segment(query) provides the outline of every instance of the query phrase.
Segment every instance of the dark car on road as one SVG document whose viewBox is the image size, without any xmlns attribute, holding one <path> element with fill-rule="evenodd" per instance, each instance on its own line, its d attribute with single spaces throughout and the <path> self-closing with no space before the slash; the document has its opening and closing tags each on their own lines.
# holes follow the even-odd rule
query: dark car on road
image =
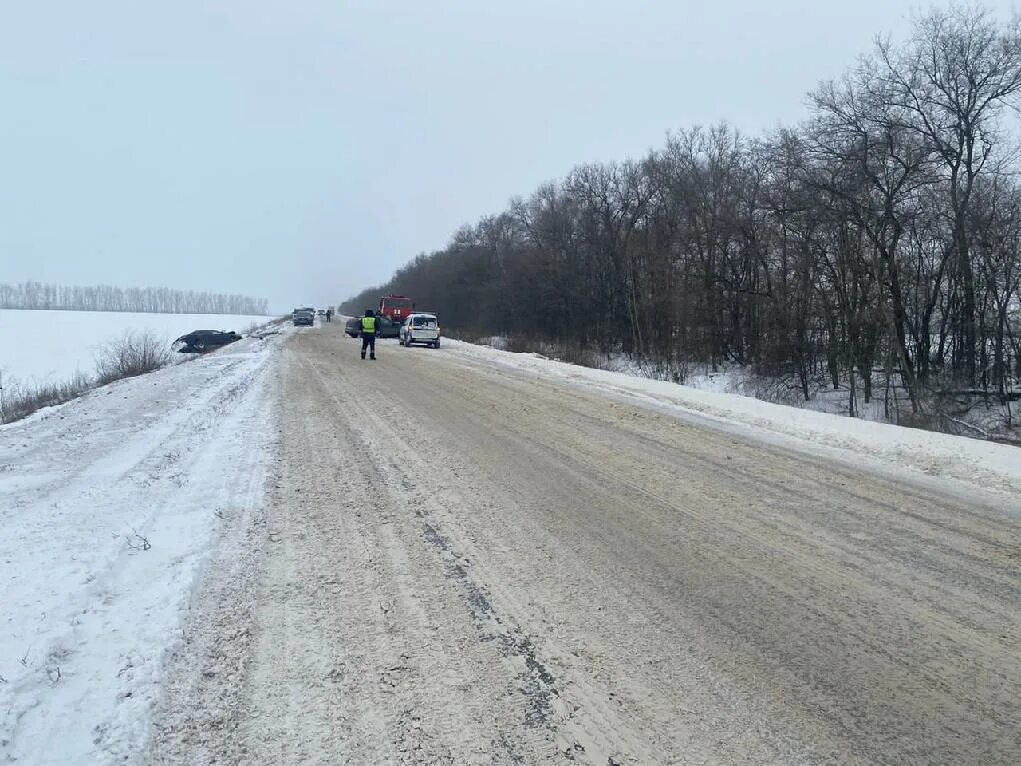
<svg viewBox="0 0 1021 766">
<path fill-rule="evenodd" d="M 293 326 L 314 326 L 314 312 L 309 309 L 295 309 L 292 314 Z"/>
<path fill-rule="evenodd" d="M 384 316 L 376 316 L 376 338 L 395 338 L 399 336 L 400 324 Z M 362 317 L 354 317 L 347 320 L 345 327 L 345 333 L 353 338 L 360 337 L 362 321 Z"/>
<path fill-rule="evenodd" d="M 390 319 L 384 316 L 376 316 L 376 334 L 377 338 L 397 338 L 399 334 L 401 323 Z"/>
</svg>

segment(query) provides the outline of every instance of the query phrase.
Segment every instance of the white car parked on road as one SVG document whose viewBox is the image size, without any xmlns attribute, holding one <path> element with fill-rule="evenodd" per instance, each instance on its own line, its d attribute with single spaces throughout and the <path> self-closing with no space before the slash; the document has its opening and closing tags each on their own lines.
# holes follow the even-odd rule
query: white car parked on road
<svg viewBox="0 0 1021 766">
<path fill-rule="evenodd" d="M 399 336 L 399 341 L 401 345 L 409 347 L 416 343 L 424 344 L 436 348 L 440 348 L 440 329 L 437 318 L 434 314 L 426 313 L 413 313 L 408 316 L 400 327 Z"/>
</svg>

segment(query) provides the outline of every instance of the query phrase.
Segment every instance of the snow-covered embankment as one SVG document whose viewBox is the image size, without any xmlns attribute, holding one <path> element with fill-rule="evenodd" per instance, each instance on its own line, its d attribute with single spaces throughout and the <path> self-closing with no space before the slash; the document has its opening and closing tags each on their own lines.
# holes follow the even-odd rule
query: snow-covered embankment
<svg viewBox="0 0 1021 766">
<path fill-rule="evenodd" d="M 1017 498 L 1021 496 L 1021 449 L 1013 446 L 780 405 L 737 394 L 703 390 L 623 373 L 588 368 L 547 359 L 533 354 L 514 353 L 448 339 L 446 350 L 469 359 L 564 383 L 570 386 L 650 408 L 685 420 L 699 422 L 761 442 L 862 467 L 906 481 L 919 482 L 973 498 L 984 496 L 1007 512 L 1018 514 Z"/>
<path fill-rule="evenodd" d="M 224 522 L 260 503 L 274 437 L 271 402 L 265 381 L 278 341 L 250 338 L 195 361 L 107 386 L 62 406 L 43 410 L 23 421 L 0 428 L 0 556 L 3 599 L 0 603 L 0 755 L 33 763 L 78 763 L 115 760 L 138 750 L 148 734 L 149 714 L 159 690 L 164 651 L 180 640 L 191 591 Z"/>
</svg>

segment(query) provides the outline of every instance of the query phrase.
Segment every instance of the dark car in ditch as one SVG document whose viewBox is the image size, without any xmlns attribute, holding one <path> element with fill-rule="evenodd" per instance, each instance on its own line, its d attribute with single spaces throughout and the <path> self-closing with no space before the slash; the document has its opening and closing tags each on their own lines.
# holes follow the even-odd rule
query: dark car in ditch
<svg viewBox="0 0 1021 766">
<path fill-rule="evenodd" d="M 206 353 L 239 340 L 243 337 L 234 331 L 210 330 L 196 330 L 179 337 L 172 343 L 172 347 L 179 353 Z"/>
</svg>

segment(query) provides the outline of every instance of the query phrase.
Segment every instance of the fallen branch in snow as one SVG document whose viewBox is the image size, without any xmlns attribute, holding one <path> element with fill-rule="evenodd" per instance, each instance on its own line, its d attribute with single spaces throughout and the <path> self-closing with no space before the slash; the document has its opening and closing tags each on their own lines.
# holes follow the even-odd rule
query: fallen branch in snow
<svg viewBox="0 0 1021 766">
<path fill-rule="evenodd" d="M 262 340 L 282 333 L 279 329 L 271 329 L 264 331 L 248 331 L 248 337 L 256 338 L 257 339 Z"/>
<path fill-rule="evenodd" d="M 147 537 L 139 534 L 133 530 L 134 538 L 130 536 L 125 536 L 129 548 L 135 550 L 140 550 L 147 551 L 151 549 L 151 544 Z M 140 544 L 133 541 L 136 537 L 140 542 Z"/>
<path fill-rule="evenodd" d="M 27 660 L 32 647 L 30 644 L 26 651 L 19 661 L 23 666 L 27 666 Z"/>
<path fill-rule="evenodd" d="M 948 415 L 943 414 L 942 417 L 949 421 L 976 432 L 981 435 L 985 439 L 991 439 L 990 434 L 986 431 L 979 427 Z"/>
</svg>

